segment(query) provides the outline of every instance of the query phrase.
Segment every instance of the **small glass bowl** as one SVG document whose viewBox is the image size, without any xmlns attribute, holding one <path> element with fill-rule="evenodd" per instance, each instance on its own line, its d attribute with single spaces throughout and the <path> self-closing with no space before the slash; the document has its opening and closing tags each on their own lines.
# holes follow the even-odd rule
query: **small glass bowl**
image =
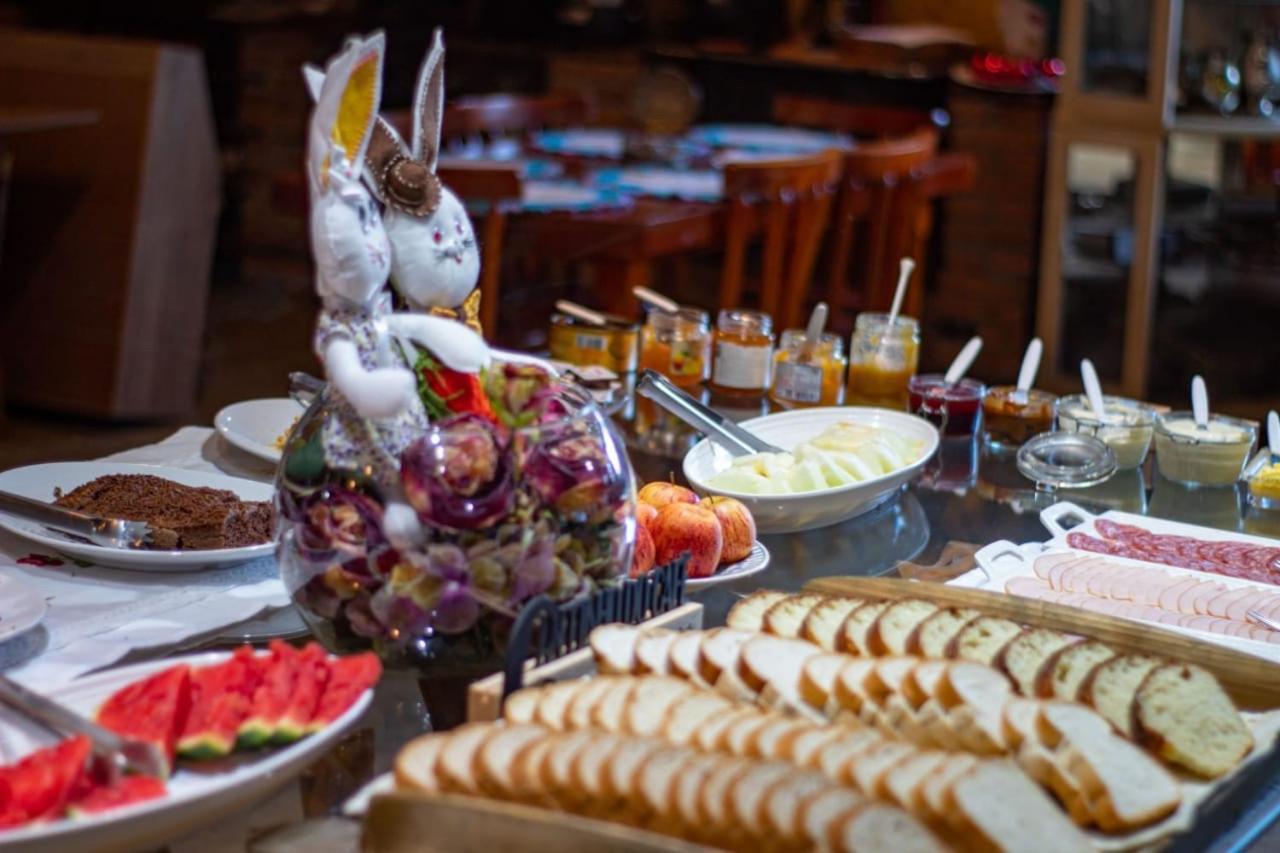
<svg viewBox="0 0 1280 853">
<path fill-rule="evenodd" d="M 1221 415 L 1211 415 L 1203 433 L 1196 428 L 1193 413 L 1186 411 L 1177 411 L 1159 415 L 1156 420 L 1155 439 L 1158 466 L 1162 475 L 1170 480 L 1196 486 L 1221 486 L 1234 484 L 1240 476 L 1256 437 L 1256 426 L 1248 421 Z"/>
<path fill-rule="evenodd" d="M 1262 448 L 1247 464 L 1240 479 L 1244 485 L 1249 504 L 1260 508 L 1274 510 L 1280 509 L 1280 456 L 1273 456 L 1272 448 Z"/>
<path fill-rule="evenodd" d="M 944 436 L 970 436 L 975 434 L 981 412 L 981 402 L 986 390 L 983 383 L 970 379 L 963 379 L 951 385 L 946 384 L 941 374 L 926 374 L 912 376 L 908 383 L 909 411 L 924 418 L 934 424 Z"/>
<path fill-rule="evenodd" d="M 1086 434 L 1099 438 L 1112 449 L 1119 469 L 1135 468 L 1142 465 L 1150 448 L 1153 434 L 1154 412 L 1148 406 L 1128 398 L 1103 396 L 1105 421 L 1098 421 L 1086 396 L 1078 394 L 1060 398 L 1057 402 L 1057 426 L 1060 431 Z"/>
<path fill-rule="evenodd" d="M 1081 488 L 1097 485 L 1111 478 L 1117 470 L 1115 454 L 1109 446 L 1101 440 L 1087 434 L 1068 432 L 1048 432 L 1036 436 L 1025 443 L 1017 453 L 1017 467 L 1020 472 L 1042 489 Z"/>
<path fill-rule="evenodd" d="M 1018 448 L 1033 436 L 1051 430 L 1053 426 L 1056 396 L 1043 390 L 1031 389 L 1025 392 L 1025 399 L 1019 396 L 1015 386 L 997 386 L 989 388 L 983 400 L 983 417 L 985 441 L 995 450 Z"/>
</svg>

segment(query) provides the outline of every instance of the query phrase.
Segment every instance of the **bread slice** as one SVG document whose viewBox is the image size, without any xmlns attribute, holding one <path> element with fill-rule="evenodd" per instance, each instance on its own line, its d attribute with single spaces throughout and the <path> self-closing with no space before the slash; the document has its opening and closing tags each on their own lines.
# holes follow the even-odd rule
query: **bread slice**
<svg viewBox="0 0 1280 853">
<path fill-rule="evenodd" d="M 561 731 L 567 728 L 567 712 L 571 703 L 578 693 L 591 682 L 586 679 L 572 679 L 547 685 L 540 693 L 539 701 L 535 710 L 533 722 L 555 731 Z"/>
<path fill-rule="evenodd" d="M 594 707 L 599 703 L 606 692 L 630 677 L 628 676 L 598 676 L 586 681 L 571 699 L 563 717 L 565 731 L 591 728 Z"/>
<path fill-rule="evenodd" d="M 901 809 L 884 803 L 866 803 L 840 819 L 829 832 L 827 841 L 831 849 L 855 851 L 860 853 L 939 853 L 947 849 L 925 825 Z"/>
<path fill-rule="evenodd" d="M 767 724 L 756 732 L 749 746 L 753 756 L 768 760 L 787 761 L 792 751 L 792 742 L 800 735 L 818 728 L 815 724 L 796 718 L 783 716 L 771 719 Z"/>
<path fill-rule="evenodd" d="M 1077 701 L 1079 693 L 1079 687 L 1094 667 L 1116 655 L 1110 647 L 1099 641 L 1088 640 L 1069 645 L 1059 650 L 1046 660 L 1036 677 L 1036 695 L 1045 698 L 1054 698 L 1067 701 Z"/>
<path fill-rule="evenodd" d="M 850 784 L 849 767 L 861 754 L 885 742 L 885 736 L 870 729 L 850 730 L 843 736 L 831 742 L 814 756 L 815 767 L 828 777 L 842 784 Z"/>
<path fill-rule="evenodd" d="M 714 685 L 725 670 L 736 673 L 738 666 L 738 656 L 741 646 L 758 634 L 734 629 L 724 628 L 711 630 L 703 633 L 699 651 L 698 672 L 708 684 Z"/>
<path fill-rule="evenodd" d="M 664 743 L 651 739 L 624 737 L 612 752 L 606 765 L 604 781 L 606 799 L 622 803 L 634 808 L 641 805 L 634 795 L 638 780 L 640 769 L 649 758 L 667 747 Z"/>
<path fill-rule="evenodd" d="M 712 684 L 703 679 L 699 671 L 700 646 L 704 635 L 699 631 L 680 631 L 668 650 L 668 668 L 669 673 L 686 679 L 696 686 L 708 689 Z"/>
<path fill-rule="evenodd" d="M 1158 658 L 1142 655 L 1119 655 L 1096 665 L 1081 685 L 1078 692 L 1081 701 L 1091 706 L 1108 721 L 1119 734 L 1130 739 L 1137 737 L 1133 719 L 1134 699 L 1144 679 L 1162 661 Z"/>
<path fill-rule="evenodd" d="M 730 802 L 730 793 L 737 778 L 752 767 L 752 762 L 737 758 L 721 756 L 718 763 L 705 779 L 698 793 L 700 810 L 703 824 L 712 835 L 724 833 L 731 838 L 742 834 L 735 833 Z"/>
<path fill-rule="evenodd" d="M 429 794 L 439 793 L 440 787 L 437 772 L 437 763 L 441 751 L 450 736 L 450 733 L 434 732 L 415 738 L 399 750 L 394 761 L 394 777 L 397 788 Z"/>
<path fill-rule="evenodd" d="M 518 690 L 507 697 L 502 704 L 502 716 L 508 723 L 517 724 L 526 724 L 534 721 L 537 708 L 541 700 L 541 695 L 546 686 L 530 686 Z"/>
<path fill-rule="evenodd" d="M 906 653 L 928 658 L 944 658 L 954 638 L 969 622 L 981 616 L 979 611 L 969 609 L 947 608 L 935 612 L 919 624 L 907 640 Z"/>
<path fill-rule="evenodd" d="M 1013 682 L 1017 692 L 1025 696 L 1035 696 L 1035 682 L 1040 669 L 1048 658 L 1077 639 L 1065 633 L 1045 628 L 1028 628 L 1010 640 L 998 654 L 996 664 Z"/>
<path fill-rule="evenodd" d="M 1011 697 L 1004 702 L 1002 710 L 1002 722 L 1005 741 L 1011 749 L 1018 749 L 1026 740 L 1039 744 L 1038 722 L 1042 703 L 1040 700 L 1017 697 Z"/>
<path fill-rule="evenodd" d="M 800 638 L 814 643 L 829 652 L 836 651 L 841 628 L 848 615 L 855 609 L 865 603 L 864 599 L 848 597 L 828 597 L 809 611 L 801 628 Z"/>
<path fill-rule="evenodd" d="M 684 745 L 693 743 L 695 734 L 717 716 L 723 716 L 741 707 L 715 692 L 696 691 L 682 696 L 671 706 L 666 715 L 661 735 L 667 742 L 677 745 Z"/>
<path fill-rule="evenodd" d="M 754 839 L 768 839 L 770 826 L 767 818 L 766 807 L 768 796 L 772 788 L 796 771 L 791 765 L 778 762 L 753 762 L 747 770 L 735 778 L 729 790 L 730 811 L 733 819 Z"/>
<path fill-rule="evenodd" d="M 531 742 L 516 755 L 511 769 L 512 797 L 515 801 L 545 808 L 554 808 L 558 805 L 542 778 L 542 768 L 557 737 L 555 733 L 546 732 L 546 736 Z"/>
<path fill-rule="evenodd" d="M 1211 673 L 1201 667 L 1183 664 L 1165 664 L 1152 669 L 1140 687 L 1134 699 L 1134 720 L 1139 739 L 1166 760 L 1206 778 L 1216 778 L 1236 766 L 1253 747 L 1252 734 L 1232 702 Z"/>
<path fill-rule="evenodd" d="M 939 606 L 932 602 L 920 599 L 904 599 L 893 603 L 883 611 L 870 628 L 868 635 L 868 647 L 872 655 L 903 655 L 907 653 L 907 641 L 920 623 L 939 610 Z"/>
<path fill-rule="evenodd" d="M 669 650 L 680 633 L 669 629 L 655 628 L 643 630 L 639 635 L 635 644 L 635 673 L 640 674 L 651 674 L 664 675 L 670 673 Z"/>
<path fill-rule="evenodd" d="M 651 676 L 639 680 L 624 714 L 623 731 L 639 737 L 651 737 L 660 733 L 665 725 L 669 710 L 680 699 L 697 690 L 683 680 L 668 676 Z"/>
<path fill-rule="evenodd" d="M 798 767 L 816 767 L 819 753 L 845 736 L 850 730 L 843 726 L 831 725 L 819 727 L 811 727 L 793 737 L 787 745 L 787 754 L 783 757 Z"/>
<path fill-rule="evenodd" d="M 588 641 L 595 657 L 598 672 L 608 674 L 631 674 L 635 666 L 635 649 L 641 630 L 634 626 L 618 623 L 611 623 L 594 628 L 588 637 Z"/>
<path fill-rule="evenodd" d="M 812 708 L 827 715 L 833 697 L 835 682 L 841 669 L 850 662 L 850 657 L 841 654 L 819 653 L 805 659 L 801 668 L 799 690 L 799 698 Z"/>
<path fill-rule="evenodd" d="M 952 781 L 947 800 L 947 812 L 953 826 L 975 849 L 1012 851 L 1035 850 L 1039 853 L 1084 853 L 1094 848 L 1089 840 L 1062 812 L 1046 794 L 1010 761 L 989 760 L 980 762 Z"/>
<path fill-rule="evenodd" d="M 947 657 L 988 665 L 993 665 L 997 656 L 1007 643 L 1024 630 L 1019 623 L 1001 617 L 989 616 L 981 616 L 963 627 L 956 635 L 947 651 Z"/>
<path fill-rule="evenodd" d="M 846 772 L 849 779 L 858 790 L 871 797 L 879 796 L 881 789 L 881 781 L 890 770 L 901 762 L 917 754 L 920 750 L 912 744 L 895 740 L 887 740 L 861 753 L 846 765 Z"/>
<path fill-rule="evenodd" d="M 794 770 L 777 781 L 767 792 L 764 803 L 764 816 L 771 834 L 779 841 L 782 848 L 788 850 L 803 850 L 810 846 L 806 843 L 802 817 L 806 801 L 832 786 L 830 780 L 817 771 Z"/>
<path fill-rule="evenodd" d="M 1099 827 L 1108 833 L 1135 829 L 1159 820 L 1176 810 L 1181 800 L 1181 792 L 1175 779 L 1157 762 L 1135 745 L 1113 734 L 1109 725 L 1092 710 L 1076 703 L 1048 702 L 1041 709 L 1042 729 L 1061 737 L 1057 750 L 1066 756 L 1067 768 L 1082 785 L 1091 804 Z"/>
<path fill-rule="evenodd" d="M 616 733 L 625 730 L 626 712 L 638 683 L 636 678 L 620 679 L 602 692 L 590 711 L 591 727 L 605 732 Z"/>
<path fill-rule="evenodd" d="M 916 752 L 892 767 L 882 776 L 878 794 L 880 798 L 891 800 L 910 812 L 915 809 L 919 788 L 929 777 L 948 757 L 948 753 L 936 750 L 925 750 Z"/>
<path fill-rule="evenodd" d="M 696 754 L 686 749 L 668 747 L 658 749 L 650 754 L 636 770 L 634 789 L 643 803 L 646 811 L 655 817 L 648 822 L 651 827 L 660 831 L 677 832 L 683 828 L 683 822 L 679 820 L 676 799 L 677 782 Z"/>
<path fill-rule="evenodd" d="M 951 752 L 918 787 L 912 811 L 932 822 L 943 823 L 946 817 L 947 801 L 951 786 L 954 781 L 977 765 L 979 759 L 967 753 L 959 752 Z"/>
<path fill-rule="evenodd" d="M 753 753 L 754 738 L 758 732 L 776 718 L 774 715 L 761 713 L 754 716 L 741 718 L 725 729 L 720 741 L 720 751 L 744 758 L 751 757 Z"/>
<path fill-rule="evenodd" d="M 878 681 L 872 681 L 876 661 L 872 659 L 850 659 L 838 672 L 831 693 L 834 703 L 834 707 L 847 712 L 855 719 L 860 719 L 863 706 L 870 705 L 873 711 L 879 708 L 879 697 L 872 692 Z"/>
<path fill-rule="evenodd" d="M 676 817 L 684 826 L 694 829 L 704 826 L 700 800 L 700 793 L 708 777 L 726 760 L 723 756 L 712 754 L 695 754 L 684 764 L 676 781 L 674 793 Z M 698 838 L 698 833 L 694 832 L 693 836 Z"/>
<path fill-rule="evenodd" d="M 1037 740 L 1025 740 L 1018 749 L 1015 758 L 1020 768 L 1031 778 L 1053 793 L 1071 820 L 1079 826 L 1092 826 L 1096 821 L 1094 808 L 1078 779 L 1066 766 L 1063 754 L 1052 752 Z"/>
<path fill-rule="evenodd" d="M 943 676 L 937 687 L 937 699 L 942 706 L 956 713 L 962 707 L 965 712 L 972 715 L 972 722 L 983 738 L 983 746 L 988 740 L 993 751 L 1005 751 L 1008 747 L 1005 740 L 1002 716 L 1004 704 L 1010 696 L 1011 687 L 1006 677 L 994 669 L 979 664 L 963 661 L 958 661 L 945 668 Z M 960 724 L 961 736 L 965 737 L 963 724 Z"/>
<path fill-rule="evenodd" d="M 776 603 L 790 597 L 791 594 L 774 590 L 758 590 L 735 603 L 726 614 L 726 627 L 733 629 L 755 633 L 762 632 L 765 612 Z"/>
<path fill-rule="evenodd" d="M 841 627 L 837 640 L 837 650 L 850 654 L 865 656 L 870 654 L 868 640 L 871 627 L 879 616 L 893 603 L 884 600 L 864 603 L 850 612 Z"/>
<path fill-rule="evenodd" d="M 799 638 L 801 629 L 807 616 L 819 604 L 825 600 L 826 596 L 815 594 L 797 594 L 781 599 L 765 611 L 762 620 L 762 630 L 766 633 L 785 638 Z"/>
<path fill-rule="evenodd" d="M 693 735 L 692 744 L 698 749 L 705 752 L 723 752 L 728 751 L 723 742 L 726 731 L 732 726 L 744 719 L 755 719 L 763 717 L 763 713 L 754 707 L 740 706 L 733 710 L 707 718 L 702 727 L 695 731 Z"/>
<path fill-rule="evenodd" d="M 829 786 L 823 790 L 806 798 L 802 804 L 800 817 L 802 829 L 806 842 L 802 849 L 823 850 L 858 850 L 862 848 L 845 845 L 842 839 L 836 839 L 837 843 L 833 843 L 831 833 L 859 809 L 869 803 L 865 797 L 849 788 Z"/>
<path fill-rule="evenodd" d="M 800 680 L 804 661 L 822 652 L 815 646 L 805 641 L 765 635 L 760 635 L 749 640 L 741 646 L 738 655 L 738 671 L 744 682 L 754 691 L 759 692 L 769 685 L 786 701 L 796 705 L 800 703 Z"/>
<path fill-rule="evenodd" d="M 525 725 L 493 727 L 493 733 L 483 740 L 474 757 L 474 772 L 479 792 L 488 796 L 500 799 L 516 799 L 518 788 L 514 773 L 521 752 L 534 744 L 548 738 L 549 732 L 541 726 Z"/>
<path fill-rule="evenodd" d="M 475 794 L 479 787 L 475 772 L 475 757 L 485 740 L 496 731 L 496 727 L 486 723 L 463 724 L 450 732 L 440 751 L 436 764 L 437 777 L 441 791 L 465 794 Z"/>
<path fill-rule="evenodd" d="M 916 719 L 920 727 L 928 736 L 926 743 L 950 750 L 964 749 L 964 742 L 946 708 L 936 698 L 947 669 L 952 663 L 944 660 L 921 659 L 902 682 L 902 696 L 916 711 Z"/>
<path fill-rule="evenodd" d="M 573 772 L 578 753 L 598 741 L 600 733 L 592 731 L 578 731 L 555 735 L 550 739 L 551 747 L 544 757 L 540 770 L 540 781 L 542 786 L 561 807 L 573 810 L 584 800 L 585 792 L 575 783 Z"/>
<path fill-rule="evenodd" d="M 608 809 L 608 769 L 614 753 L 625 743 L 626 739 L 616 735 L 592 732 L 589 741 L 575 752 L 570 771 L 570 788 L 575 788 L 581 793 L 581 801 L 584 805 L 583 813 L 589 816 L 607 816 L 607 811 L 602 815 L 602 810 Z"/>
</svg>

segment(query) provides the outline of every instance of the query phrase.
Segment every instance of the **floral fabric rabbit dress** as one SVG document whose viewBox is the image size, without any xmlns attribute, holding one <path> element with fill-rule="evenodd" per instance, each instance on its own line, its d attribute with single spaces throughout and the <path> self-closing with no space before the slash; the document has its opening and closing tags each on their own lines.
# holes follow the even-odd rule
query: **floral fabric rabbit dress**
<svg viewBox="0 0 1280 853">
<path fill-rule="evenodd" d="M 402 451 L 427 428 L 428 421 L 425 411 L 418 401 L 394 417 L 376 420 L 363 417 L 339 394 L 331 394 L 333 404 L 323 427 L 323 442 L 327 467 L 335 469 L 363 472 L 385 487 L 399 483 L 399 458 Z M 347 338 L 356 347 L 361 365 L 366 370 L 402 365 L 402 361 L 391 351 L 392 343 L 386 328 L 386 317 L 391 311 L 391 293 L 383 291 L 370 307 L 351 304 L 326 305 L 319 315 L 313 343 L 316 353 L 322 358 L 327 346 L 336 339 Z"/>
</svg>

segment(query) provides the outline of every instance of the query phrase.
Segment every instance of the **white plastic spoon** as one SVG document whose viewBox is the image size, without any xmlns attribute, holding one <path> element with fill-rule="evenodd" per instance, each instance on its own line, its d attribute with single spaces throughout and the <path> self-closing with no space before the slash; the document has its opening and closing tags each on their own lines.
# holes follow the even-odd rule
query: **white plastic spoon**
<svg viewBox="0 0 1280 853">
<path fill-rule="evenodd" d="M 1028 392 L 1034 384 L 1042 356 L 1043 347 L 1041 339 L 1037 337 L 1031 340 L 1024 355 L 1021 365 L 1012 401 L 1020 405 L 1025 405 L 1028 400 Z"/>
<path fill-rule="evenodd" d="M 876 362 L 882 362 L 881 351 L 886 340 L 890 337 L 896 326 L 896 320 L 899 315 L 909 281 L 916 265 L 912 258 L 905 257 L 900 260 L 900 271 L 890 311 L 879 341 L 876 346 Z"/>
<path fill-rule="evenodd" d="M 807 359 L 811 359 L 814 352 L 818 349 L 828 317 L 828 305 L 824 302 L 819 302 L 812 311 L 805 333 L 805 343 L 803 351 Z"/>
<path fill-rule="evenodd" d="M 605 315 L 585 307 L 577 303 L 566 300 L 556 300 L 555 307 L 560 311 L 583 321 L 591 325 L 600 326 L 606 326 L 608 321 Z"/>
<path fill-rule="evenodd" d="M 1096 420 L 1101 424 L 1107 422 L 1104 398 L 1100 382 L 1095 368 L 1090 359 L 1086 358 L 1081 360 L 1081 373 L 1086 395 L 1094 414 Z"/>
<path fill-rule="evenodd" d="M 1206 384 L 1202 376 L 1197 374 L 1193 377 L 1191 387 L 1191 396 L 1192 412 L 1198 431 L 1204 431 L 1208 429 L 1209 417 L 1210 410 Z"/>
<path fill-rule="evenodd" d="M 1280 415 L 1274 410 L 1269 412 L 1267 420 L 1267 435 L 1269 452 L 1273 461 L 1280 459 Z"/>
<path fill-rule="evenodd" d="M 980 352 L 983 344 L 982 337 L 974 336 L 965 345 L 953 361 L 944 376 L 944 385 L 949 386 L 954 385 L 963 378 Z"/>
<path fill-rule="evenodd" d="M 643 302 L 666 313 L 676 313 L 680 310 L 678 303 L 649 288 L 641 286 L 637 286 L 632 288 L 634 295 Z"/>
</svg>

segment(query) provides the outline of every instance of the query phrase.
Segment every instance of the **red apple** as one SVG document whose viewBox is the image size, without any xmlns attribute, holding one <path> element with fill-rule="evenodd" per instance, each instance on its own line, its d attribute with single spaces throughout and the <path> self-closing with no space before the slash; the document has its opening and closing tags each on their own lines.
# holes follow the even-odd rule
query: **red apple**
<svg viewBox="0 0 1280 853">
<path fill-rule="evenodd" d="M 722 565 L 742 560 L 750 555 L 757 534 L 754 519 L 749 509 L 737 499 L 721 496 L 709 496 L 700 501 L 699 505 L 711 509 L 720 523 L 723 535 Z"/>
<path fill-rule="evenodd" d="M 636 508 L 636 520 L 641 527 L 648 528 L 656 518 L 658 514 L 658 509 L 651 504 L 641 501 L 637 501 Z"/>
<path fill-rule="evenodd" d="M 690 556 L 686 573 L 689 578 L 699 578 L 711 576 L 719 565 L 723 544 L 723 534 L 720 523 L 713 511 L 697 504 L 673 503 L 661 508 L 650 529 L 656 548 L 656 564 L 664 565 L 687 552 Z"/>
<path fill-rule="evenodd" d="M 672 503 L 679 503 L 696 504 L 698 500 L 697 495 L 689 489 L 667 481 L 653 481 L 641 488 L 637 496 L 639 501 L 649 504 L 659 510 Z"/>
<path fill-rule="evenodd" d="M 629 576 L 635 578 L 643 575 L 652 570 L 655 564 L 655 556 L 656 552 L 654 540 L 646 527 L 642 525 L 637 525 L 632 561 Z"/>
</svg>

